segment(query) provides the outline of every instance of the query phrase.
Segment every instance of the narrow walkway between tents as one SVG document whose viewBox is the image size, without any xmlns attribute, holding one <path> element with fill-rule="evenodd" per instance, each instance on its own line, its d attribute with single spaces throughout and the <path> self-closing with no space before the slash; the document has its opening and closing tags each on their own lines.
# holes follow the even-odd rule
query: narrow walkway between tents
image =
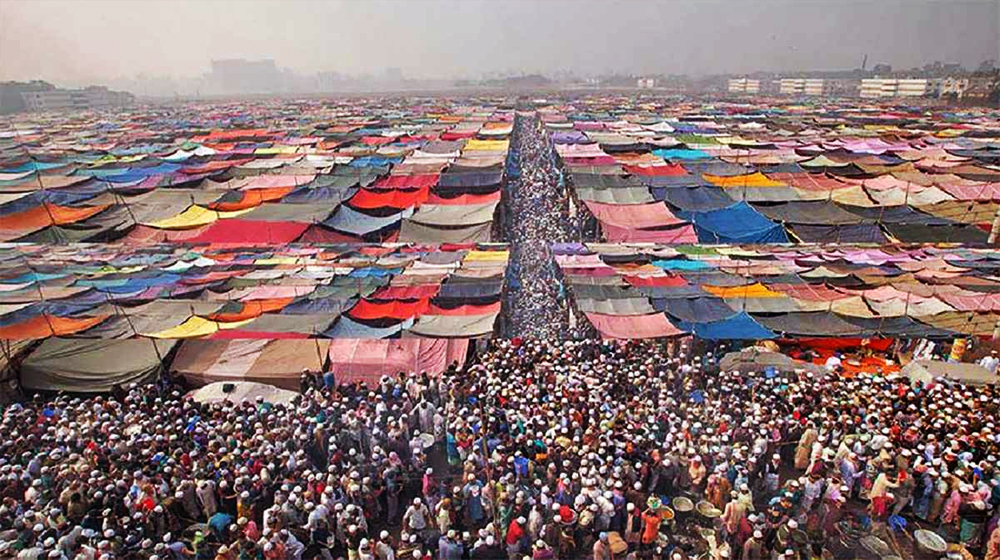
<svg viewBox="0 0 1000 560">
<path fill-rule="evenodd" d="M 549 243 L 579 239 L 568 216 L 568 204 L 561 172 L 556 165 L 552 147 L 537 117 L 517 114 L 511 147 L 511 161 L 506 189 L 507 210 L 505 217 L 506 240 L 510 245 L 506 296 L 507 322 L 504 335 L 511 337 L 540 338 L 560 338 L 568 336 L 568 313 L 561 274 L 549 249 Z"/>
</svg>

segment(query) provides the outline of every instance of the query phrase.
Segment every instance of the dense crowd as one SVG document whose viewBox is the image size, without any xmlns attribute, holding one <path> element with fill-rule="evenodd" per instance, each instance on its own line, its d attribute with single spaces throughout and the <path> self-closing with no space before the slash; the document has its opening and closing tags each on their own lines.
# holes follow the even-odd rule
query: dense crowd
<svg viewBox="0 0 1000 560">
<path fill-rule="evenodd" d="M 720 371 L 714 356 L 650 342 L 497 342 L 466 372 L 455 366 L 439 378 L 417 375 L 382 379 L 377 387 L 312 388 L 289 406 L 263 402 L 201 404 L 185 397 L 178 386 L 168 382 L 103 397 L 36 399 L 4 409 L 0 450 L 0 557 L 80 559 L 151 558 L 275 559 L 280 558 L 418 559 L 685 558 L 704 552 L 715 558 L 796 560 L 848 553 L 836 536 L 859 524 L 932 528 L 992 560 L 1000 558 L 997 413 L 1000 397 L 995 389 L 943 385 L 911 386 L 897 379 L 792 373 L 773 375 Z M 674 499 L 690 499 L 712 537 L 705 540 Z"/>
<path fill-rule="evenodd" d="M 549 243 L 576 239 L 568 213 L 568 198 L 561 180 L 561 171 L 556 167 L 553 149 L 537 118 L 518 115 L 512 139 L 512 155 L 518 159 L 520 174 L 515 177 L 508 176 L 506 198 L 508 221 L 506 225 L 507 241 L 512 245 L 507 276 L 511 326 L 508 335 L 542 339 L 563 337 L 568 335 L 568 316 L 565 293 L 560 272 L 551 255 Z"/>
</svg>

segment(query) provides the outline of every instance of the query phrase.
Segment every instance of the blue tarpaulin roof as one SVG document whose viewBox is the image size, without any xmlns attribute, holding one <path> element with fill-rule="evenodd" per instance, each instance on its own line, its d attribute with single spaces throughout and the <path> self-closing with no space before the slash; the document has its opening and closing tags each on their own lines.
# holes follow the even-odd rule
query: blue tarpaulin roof
<svg viewBox="0 0 1000 560">
<path fill-rule="evenodd" d="M 702 243 L 788 243 L 787 234 L 782 226 L 769 220 L 745 202 L 740 202 L 726 208 L 704 212 L 677 212 L 677 215 L 692 222 Z"/>
<path fill-rule="evenodd" d="M 705 339 L 716 340 L 737 339 L 752 340 L 769 339 L 776 338 L 775 334 L 761 325 L 745 312 L 741 312 L 731 317 L 717 321 L 701 323 L 675 321 L 675 325 L 682 330 L 693 332 L 697 336 Z"/>
</svg>

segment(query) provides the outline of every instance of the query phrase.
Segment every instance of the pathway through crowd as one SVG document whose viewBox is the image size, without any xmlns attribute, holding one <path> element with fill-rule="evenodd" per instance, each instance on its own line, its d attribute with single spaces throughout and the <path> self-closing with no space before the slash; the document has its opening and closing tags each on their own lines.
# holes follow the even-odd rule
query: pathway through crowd
<svg viewBox="0 0 1000 560">
<path fill-rule="evenodd" d="M 515 120 L 507 185 L 505 223 L 506 239 L 510 246 L 506 296 L 507 321 L 504 334 L 509 337 L 542 338 L 566 338 L 569 334 L 568 313 L 561 275 L 548 247 L 551 242 L 572 241 L 577 237 L 568 218 L 568 201 L 549 141 L 537 117 L 518 114 Z"/>
</svg>

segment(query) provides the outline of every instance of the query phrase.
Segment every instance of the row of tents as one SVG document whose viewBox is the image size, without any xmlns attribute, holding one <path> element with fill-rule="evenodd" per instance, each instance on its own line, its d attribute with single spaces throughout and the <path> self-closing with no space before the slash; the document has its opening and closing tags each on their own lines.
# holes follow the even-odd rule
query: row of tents
<svg viewBox="0 0 1000 560">
<path fill-rule="evenodd" d="M 866 338 L 870 339 L 980 337 L 993 337 L 1000 326 L 1000 250 L 952 245 L 684 245 L 580 243 L 562 243 L 551 246 L 576 310 L 605 338 L 658 338 L 690 333 L 705 339 L 752 339 Z"/>
<path fill-rule="evenodd" d="M 679 104 L 654 116 L 615 109 L 615 99 L 602 99 L 587 103 L 547 106 L 538 110 L 566 176 L 576 204 L 599 222 L 602 240 L 611 242 L 704 243 L 821 243 L 954 242 L 986 244 L 1000 205 L 1000 123 L 996 112 L 974 110 L 964 113 L 932 113 L 923 108 L 883 107 L 843 102 L 830 106 L 804 107 L 791 105 Z"/>
<path fill-rule="evenodd" d="M 4 246 L 0 254 L 0 338 L 7 341 L 36 340 L 55 336 L 94 339 L 205 339 L 209 340 L 338 338 L 379 339 L 406 336 L 433 338 L 471 338 L 491 335 L 499 307 L 508 253 L 503 245 L 430 246 L 410 245 L 375 245 L 191 246 L 168 244 L 143 246 L 96 244 L 57 246 L 20 244 Z"/>
<path fill-rule="evenodd" d="M 31 115 L 0 126 L 0 241 L 40 242 L 121 241 L 132 243 L 339 243 L 350 242 L 471 243 L 492 241 L 494 214 L 500 200 L 514 113 L 491 105 L 431 104 L 388 107 L 374 99 L 349 102 L 307 102 L 294 104 L 295 115 L 288 115 L 289 106 L 271 102 L 224 105 L 198 104 L 97 114 Z"/>
</svg>

